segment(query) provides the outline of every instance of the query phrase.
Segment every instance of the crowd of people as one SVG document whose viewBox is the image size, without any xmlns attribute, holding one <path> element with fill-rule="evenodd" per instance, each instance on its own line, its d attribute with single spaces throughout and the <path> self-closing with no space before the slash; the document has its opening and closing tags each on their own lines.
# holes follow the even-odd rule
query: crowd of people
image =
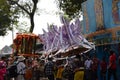
<svg viewBox="0 0 120 80">
<path fill-rule="evenodd" d="M 117 63 L 117 58 L 119 62 L 120 60 L 119 55 L 118 58 L 113 50 L 109 50 L 111 51 L 108 53 L 110 53 L 108 61 L 108 63 L 105 56 L 100 60 L 101 59 L 98 59 L 96 55 L 93 55 L 92 57 L 88 55 L 76 55 L 76 57 L 71 59 L 67 59 L 69 60 L 65 61 L 65 65 L 63 60 L 62 64 L 58 64 L 54 63 L 54 61 L 52 64 L 52 60 L 51 58 L 49 62 L 49 58 L 48 61 L 45 66 L 45 71 L 47 72 L 45 72 L 49 80 L 112 80 L 110 79 L 114 80 L 118 80 L 117 75 L 117 71 L 116 73 L 117 68 L 117 64 L 120 62 Z M 57 64 L 57 66 L 58 67 L 54 69 L 54 66 L 55 68 Z M 55 72 L 57 69 L 57 73 Z"/>
<path fill-rule="evenodd" d="M 1 57 L 0 62 L 0 80 L 40 80 L 41 77 L 44 77 L 48 79 L 49 80 L 98 80 L 98 76 L 100 76 L 101 79 L 99 80 L 109 80 L 113 77 L 110 76 L 113 76 L 114 80 L 118 80 L 116 72 L 117 68 L 116 61 L 118 57 L 120 62 L 120 55 L 119 57 L 116 56 L 115 52 L 111 50 L 110 52 L 109 61 L 110 62 L 107 62 L 105 56 L 101 59 L 103 60 L 98 59 L 96 55 L 92 56 L 84 54 L 80 55 L 76 55 L 76 57 L 72 58 L 62 59 L 64 60 L 53 61 L 53 58 L 48 56 L 47 61 L 40 60 L 38 56 L 38 58 L 27 57 L 21 56 L 9 56 L 8 58 L 4 57 Z M 11 70 L 11 66 L 12 68 L 14 65 L 14 70 Z M 100 69 L 100 74 L 98 74 L 98 72 Z M 15 70 L 17 71 L 15 75 Z M 16 65 L 16 70 L 15 68 Z"/>
<path fill-rule="evenodd" d="M 11 57 L 6 58 L 8 57 L 1 57 L 0 64 L 0 68 L 1 66 L 0 71 L 0 80 L 40 80 L 40 75 L 42 75 L 42 73 L 40 73 L 40 69 L 41 71 L 43 70 L 41 65 L 42 63 L 40 64 L 39 60 L 37 58 L 33 59 L 32 57 L 16 56 L 9 56 Z"/>
</svg>

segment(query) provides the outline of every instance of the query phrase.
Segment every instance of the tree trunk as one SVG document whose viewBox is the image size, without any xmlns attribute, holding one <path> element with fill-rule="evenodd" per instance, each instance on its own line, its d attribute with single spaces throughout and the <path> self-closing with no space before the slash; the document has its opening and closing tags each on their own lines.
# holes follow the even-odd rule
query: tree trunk
<svg viewBox="0 0 120 80">
<path fill-rule="evenodd" d="M 31 24 L 29 32 L 32 33 L 34 28 L 34 16 L 31 12 L 30 17 L 30 22 Z"/>
</svg>

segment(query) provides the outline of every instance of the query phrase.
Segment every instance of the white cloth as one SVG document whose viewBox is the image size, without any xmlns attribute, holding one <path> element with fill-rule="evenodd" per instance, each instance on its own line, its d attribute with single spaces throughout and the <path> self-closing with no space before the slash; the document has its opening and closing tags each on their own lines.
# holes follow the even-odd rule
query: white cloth
<svg viewBox="0 0 120 80">
<path fill-rule="evenodd" d="M 19 62 L 17 66 L 17 73 L 20 74 L 25 74 L 25 70 L 27 69 L 25 69 L 26 67 L 26 66 L 24 62 Z"/>
<path fill-rule="evenodd" d="M 85 69 L 90 69 L 93 62 L 93 61 L 89 59 L 90 60 L 87 59 L 84 64 L 85 65 Z"/>
</svg>

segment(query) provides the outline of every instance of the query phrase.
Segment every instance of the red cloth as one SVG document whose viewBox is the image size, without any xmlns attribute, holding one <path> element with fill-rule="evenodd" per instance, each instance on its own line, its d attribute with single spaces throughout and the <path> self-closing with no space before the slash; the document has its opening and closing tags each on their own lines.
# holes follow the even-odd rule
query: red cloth
<svg viewBox="0 0 120 80">
<path fill-rule="evenodd" d="M 109 68 L 113 69 L 116 69 L 116 55 L 114 54 L 110 56 L 109 59 L 109 64 L 112 66 Z"/>
<path fill-rule="evenodd" d="M 107 70 L 107 63 L 105 61 L 101 61 L 100 66 L 101 66 L 101 70 L 102 72 L 106 72 Z"/>
<path fill-rule="evenodd" d="M 99 62 L 98 58 L 93 58 L 92 70 L 95 71 L 97 71 Z"/>
<path fill-rule="evenodd" d="M 4 80 L 4 76 L 6 73 L 6 68 L 1 68 L 0 71 L 0 80 Z"/>
</svg>

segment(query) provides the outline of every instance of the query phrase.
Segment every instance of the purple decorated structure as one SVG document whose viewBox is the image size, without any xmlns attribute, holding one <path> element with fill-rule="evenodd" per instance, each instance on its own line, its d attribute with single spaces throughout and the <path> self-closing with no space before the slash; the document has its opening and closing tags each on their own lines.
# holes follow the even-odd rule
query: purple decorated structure
<svg viewBox="0 0 120 80">
<path fill-rule="evenodd" d="M 56 56 L 60 54 L 62 58 L 70 56 L 74 56 L 76 54 L 83 53 L 88 50 L 90 50 L 94 48 L 95 48 L 93 44 L 93 43 L 87 41 L 84 37 L 81 32 L 81 28 L 79 19 L 77 19 L 74 23 L 70 23 L 66 18 L 65 20 L 63 16 L 60 17 L 61 21 L 61 22 L 63 25 L 58 27 L 54 25 L 50 26 L 48 26 L 48 32 L 43 29 L 44 34 L 43 32 L 43 34 L 39 34 L 39 37 L 42 39 L 44 46 L 43 56 L 46 56 L 47 57 L 51 55 L 51 56 L 56 58 Z"/>
</svg>

